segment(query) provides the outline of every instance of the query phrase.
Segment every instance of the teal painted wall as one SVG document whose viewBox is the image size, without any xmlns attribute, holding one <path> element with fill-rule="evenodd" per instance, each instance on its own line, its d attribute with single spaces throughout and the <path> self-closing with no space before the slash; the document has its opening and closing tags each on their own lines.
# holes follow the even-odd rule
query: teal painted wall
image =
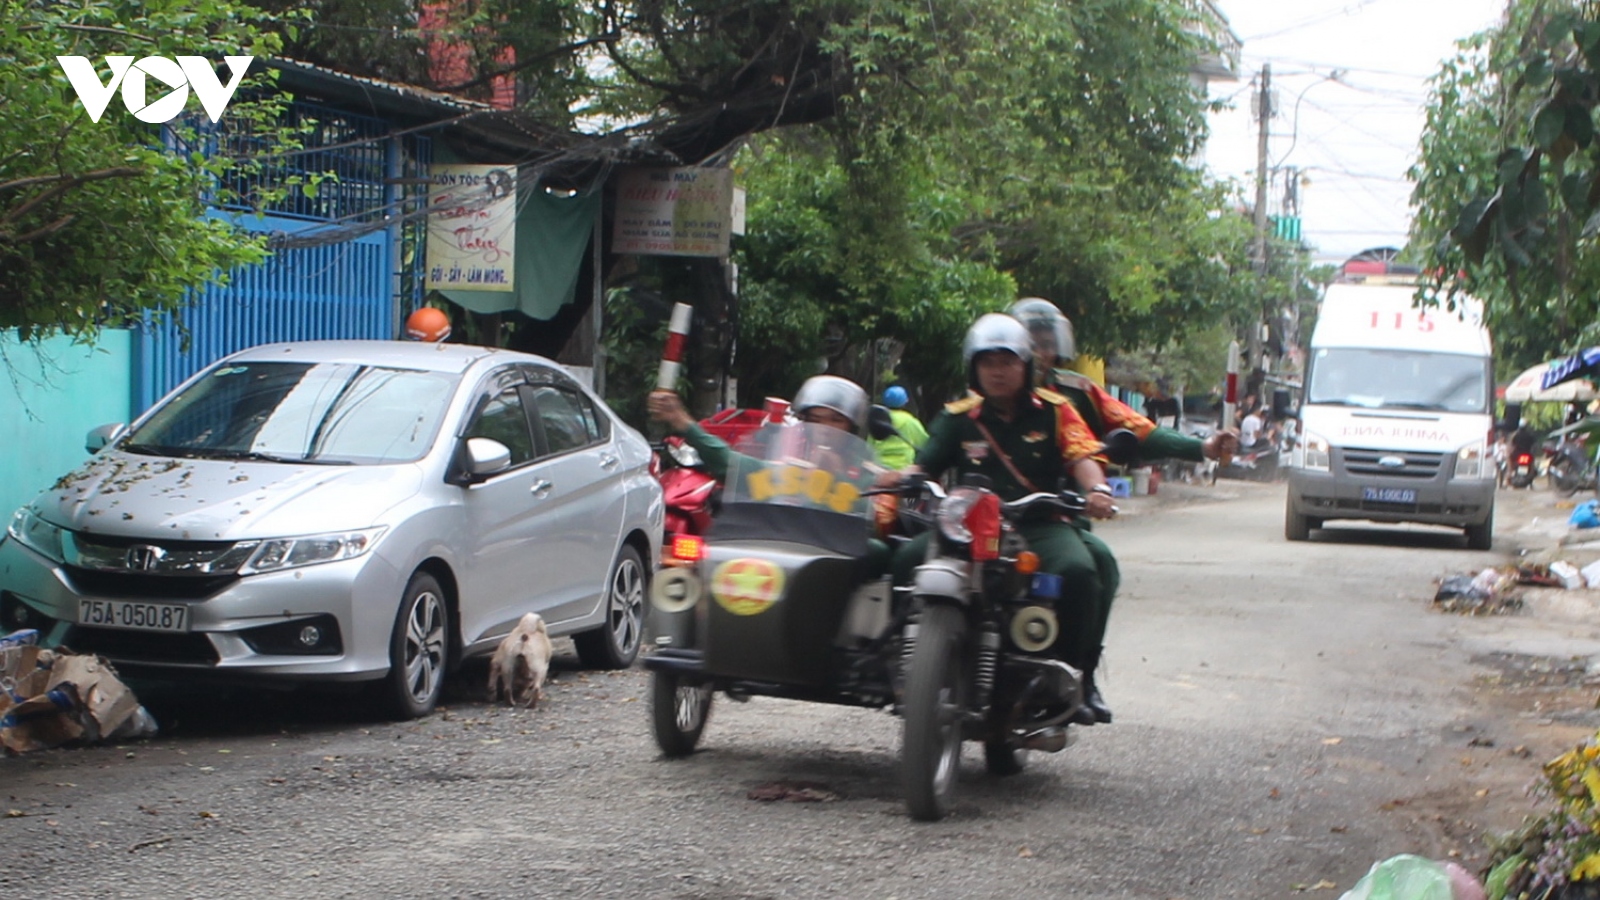
<svg viewBox="0 0 1600 900">
<path fill-rule="evenodd" d="M 130 421 L 133 371 L 131 331 L 107 329 L 95 345 L 82 345 L 63 338 L 52 338 L 36 344 L 19 342 L 13 333 L 0 332 L 0 519 L 9 524 L 11 513 L 87 457 L 83 444 L 87 431 L 101 424 Z"/>
</svg>

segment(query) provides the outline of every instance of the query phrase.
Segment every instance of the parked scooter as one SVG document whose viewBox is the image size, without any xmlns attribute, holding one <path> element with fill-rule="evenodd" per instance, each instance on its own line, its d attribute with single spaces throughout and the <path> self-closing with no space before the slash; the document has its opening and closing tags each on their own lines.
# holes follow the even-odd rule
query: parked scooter
<svg viewBox="0 0 1600 900">
<path fill-rule="evenodd" d="M 1580 441 L 1564 437 L 1558 441 L 1548 441 L 1541 447 L 1546 457 L 1546 469 L 1552 489 L 1566 496 L 1572 495 L 1591 483 L 1593 475 L 1590 462 L 1586 454 L 1584 444 Z"/>
</svg>

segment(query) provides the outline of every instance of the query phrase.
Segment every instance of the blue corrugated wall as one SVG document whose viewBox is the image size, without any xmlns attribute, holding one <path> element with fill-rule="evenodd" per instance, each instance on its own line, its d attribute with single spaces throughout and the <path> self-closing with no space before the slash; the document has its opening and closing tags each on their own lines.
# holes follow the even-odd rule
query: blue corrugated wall
<svg viewBox="0 0 1600 900">
<path fill-rule="evenodd" d="M 210 287 L 176 317 L 153 321 L 135 335 L 134 409 L 143 411 L 186 378 L 222 356 L 260 343 L 320 339 L 393 338 L 396 312 L 391 279 L 393 268 L 388 233 L 380 231 L 359 238 L 316 247 L 279 251 L 263 264 L 235 269 L 228 285 Z M 261 217 L 241 216 L 237 224 L 251 230 L 292 231 L 320 224 L 274 216 Z"/>
</svg>

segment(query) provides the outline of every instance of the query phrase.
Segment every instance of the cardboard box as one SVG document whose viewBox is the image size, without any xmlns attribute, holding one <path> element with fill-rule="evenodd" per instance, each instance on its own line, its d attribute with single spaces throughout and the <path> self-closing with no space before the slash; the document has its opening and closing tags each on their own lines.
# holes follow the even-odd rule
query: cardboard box
<svg viewBox="0 0 1600 900">
<path fill-rule="evenodd" d="M 116 730 L 139 706 L 136 697 L 117 676 L 108 662 L 96 656 L 88 655 L 66 655 L 56 657 L 51 668 L 47 691 L 69 684 L 74 686 L 79 707 L 87 714 L 88 720 L 83 723 L 87 732 L 86 739 L 92 742 Z"/>
<path fill-rule="evenodd" d="M 96 656 L 54 652 L 32 646 L 9 649 L 0 660 L 0 718 L 0 746 L 15 754 L 80 742 L 93 743 L 113 733 L 141 709 L 137 699 L 106 661 Z"/>
</svg>

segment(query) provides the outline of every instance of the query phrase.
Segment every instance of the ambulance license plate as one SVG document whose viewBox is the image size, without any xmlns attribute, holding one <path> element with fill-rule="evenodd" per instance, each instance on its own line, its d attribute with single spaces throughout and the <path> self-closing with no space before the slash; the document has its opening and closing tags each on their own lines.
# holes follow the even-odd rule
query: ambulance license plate
<svg viewBox="0 0 1600 900">
<path fill-rule="evenodd" d="M 1415 504 L 1417 496 L 1416 489 L 1383 487 L 1363 487 L 1362 501 L 1404 504 Z"/>
</svg>

